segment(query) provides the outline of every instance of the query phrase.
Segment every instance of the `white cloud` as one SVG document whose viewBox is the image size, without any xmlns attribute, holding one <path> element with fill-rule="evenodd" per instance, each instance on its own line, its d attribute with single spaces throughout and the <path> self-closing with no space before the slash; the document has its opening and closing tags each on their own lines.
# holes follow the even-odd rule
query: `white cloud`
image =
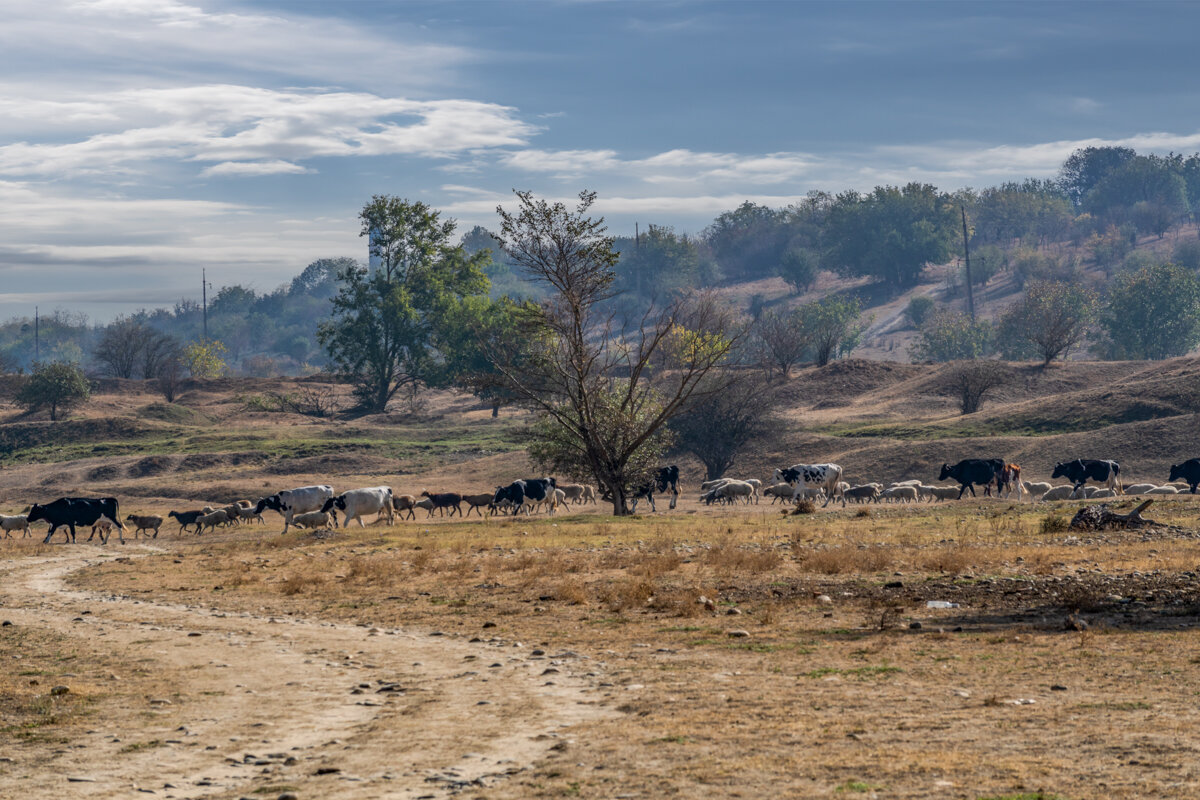
<svg viewBox="0 0 1200 800">
<path fill-rule="evenodd" d="M 551 173 L 561 179 L 571 179 L 593 173 L 617 173 L 634 180 L 655 184 L 688 184 L 711 183 L 776 184 L 795 180 L 809 173 L 819 161 L 813 156 L 801 153 L 775 153 L 756 155 L 710 152 L 697 152 L 686 149 L 676 149 L 639 159 L 624 159 L 614 150 L 569 150 L 551 151 L 533 149 L 513 152 L 501 157 L 503 166 L 523 171 Z"/>
<path fill-rule="evenodd" d="M 19 143 L 0 146 L 0 175 L 15 176 L 97 174 L 143 170 L 158 159 L 206 162 L 288 162 L 319 157 L 344 156 L 417 155 L 442 159 L 466 151 L 524 144 L 537 128 L 516 118 L 515 109 L 490 103 L 455 99 L 420 101 L 349 92 L 264 89 L 237 85 L 213 85 L 117 92 L 85 102 L 77 98 L 46 102 L 24 113 L 53 117 L 60 107 L 83 114 L 93 102 L 106 108 L 113 132 L 99 132 L 67 142 Z M 0 98 L 0 109 L 20 103 L 18 98 Z M 224 166 L 211 174 L 230 173 L 235 167 Z M 254 174 L 255 167 L 245 167 L 241 174 Z"/>
<path fill-rule="evenodd" d="M 271 161 L 249 162 L 223 162 L 202 170 L 201 175 L 206 177 L 211 176 L 257 176 L 277 174 L 305 174 L 313 171 L 300 165 L 285 161 L 277 160 Z"/>
</svg>

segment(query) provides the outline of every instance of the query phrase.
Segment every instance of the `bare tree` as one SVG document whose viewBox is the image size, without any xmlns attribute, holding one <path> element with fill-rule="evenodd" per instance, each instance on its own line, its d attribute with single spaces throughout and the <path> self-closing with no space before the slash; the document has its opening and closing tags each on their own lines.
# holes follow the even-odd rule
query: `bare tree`
<svg viewBox="0 0 1200 800">
<path fill-rule="evenodd" d="M 93 357 L 103 366 L 106 373 L 114 377 L 127 379 L 132 377 L 142 352 L 146 332 L 143 325 L 134 320 L 123 317 L 119 317 L 105 328 L 93 352 Z"/>
<path fill-rule="evenodd" d="M 962 415 L 978 412 L 985 396 L 991 391 L 1007 382 L 1009 372 L 1003 363 L 991 360 L 971 360 L 961 362 L 952 367 L 947 374 L 946 384 L 958 394 Z"/>
<path fill-rule="evenodd" d="M 534 198 L 529 192 L 517 191 L 517 211 L 498 210 L 501 220 L 499 240 L 512 261 L 551 293 L 546 301 L 521 313 L 522 347 L 489 348 L 489 358 L 514 395 L 540 412 L 541 424 L 533 429 L 537 440 L 530 451 L 543 465 L 573 465 L 591 475 L 612 499 L 614 516 L 627 514 L 630 491 L 646 478 L 654 458 L 665 446 L 664 427 L 697 391 L 719 391 L 725 386 L 717 381 L 702 382 L 729 351 L 737 337 L 722 329 L 728 318 L 715 302 L 683 300 L 646 312 L 640 327 L 623 327 L 627 334 L 619 334 L 612 318 L 603 311 L 603 302 L 613 297 L 614 267 L 618 258 L 602 220 L 586 215 L 595 200 L 595 192 L 582 192 L 576 209 Z M 663 368 L 656 365 L 660 356 L 666 357 Z"/>
<path fill-rule="evenodd" d="M 716 377 L 725 385 L 722 391 L 708 393 L 688 405 L 687 413 L 679 415 L 671 421 L 670 427 L 675 436 L 676 446 L 698 458 L 706 467 L 706 479 L 712 480 L 723 476 L 746 446 L 766 433 L 769 428 L 768 415 L 773 403 L 773 393 L 764 373 L 744 371 L 733 374 L 721 374 Z"/>
<path fill-rule="evenodd" d="M 775 311 L 766 311 L 760 317 L 755 328 L 761 348 L 761 359 L 764 366 L 771 370 L 778 369 L 785 380 L 789 378 L 791 370 L 803 360 L 811 344 L 801 317 L 797 312 L 782 313 Z"/>
<path fill-rule="evenodd" d="M 178 395 L 183 383 L 186 370 L 183 360 L 182 354 L 177 352 L 167 358 L 159 364 L 156 379 L 156 384 L 159 391 L 168 403 L 173 403 Z"/>
<path fill-rule="evenodd" d="M 172 336 L 149 327 L 144 327 L 145 333 L 141 350 L 141 369 L 143 378 L 150 380 L 158 376 L 162 367 L 171 359 L 178 359 L 182 349 L 179 340 Z"/>
</svg>

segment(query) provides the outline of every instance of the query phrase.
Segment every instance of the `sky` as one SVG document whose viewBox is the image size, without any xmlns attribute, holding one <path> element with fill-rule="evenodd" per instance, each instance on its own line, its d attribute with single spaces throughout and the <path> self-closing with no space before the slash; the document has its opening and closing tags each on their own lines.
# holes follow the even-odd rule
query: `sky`
<svg viewBox="0 0 1200 800">
<path fill-rule="evenodd" d="M 237 283 L 269 292 L 319 257 L 367 257 L 356 214 L 377 193 L 422 200 L 459 221 L 461 233 L 476 224 L 496 227 L 496 205 L 512 206 L 513 188 L 564 201 L 592 188 L 613 234 L 631 234 L 636 221 L 698 234 L 715 216 L 747 200 L 782 207 L 814 190 L 839 191 L 922 180 L 948 190 L 1053 175 L 1073 149 L 1115 143 L 1144 152 L 1200 152 L 1199 4 L 1184 2 L 722 2 L 587 0 L 452 2 L 350 0 L 5 0 L 0 35 L 0 319 L 65 308 L 104 322 L 119 314 L 199 297 L 202 269 L 215 287 Z"/>
</svg>

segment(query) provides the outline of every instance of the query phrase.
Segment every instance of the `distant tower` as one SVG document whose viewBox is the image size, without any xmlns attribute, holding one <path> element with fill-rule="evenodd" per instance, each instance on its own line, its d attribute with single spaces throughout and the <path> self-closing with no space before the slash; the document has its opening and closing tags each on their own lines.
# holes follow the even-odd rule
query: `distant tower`
<svg viewBox="0 0 1200 800">
<path fill-rule="evenodd" d="M 368 238 L 368 254 L 369 274 L 374 275 L 383 264 L 382 258 L 374 252 L 377 239 L 377 233 L 375 229 L 371 229 Z"/>
</svg>

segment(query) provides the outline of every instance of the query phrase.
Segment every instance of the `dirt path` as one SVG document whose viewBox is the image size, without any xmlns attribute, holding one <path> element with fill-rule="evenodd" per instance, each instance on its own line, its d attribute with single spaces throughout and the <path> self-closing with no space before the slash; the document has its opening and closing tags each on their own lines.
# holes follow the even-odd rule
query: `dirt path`
<svg viewBox="0 0 1200 800">
<path fill-rule="evenodd" d="M 59 556 L 8 562 L 0 579 L 2 616 L 17 625 L 40 626 L 71 637 L 85 637 L 132 669 L 142 668 L 163 690 L 87 720 L 90 730 L 77 740 L 62 746 L 0 744 L 14 761 L 0 785 L 0 797 L 127 798 L 137 796 L 192 798 L 273 797 L 287 788 L 303 798 L 390 798 L 443 797 L 468 787 L 489 786 L 523 770 L 553 747 L 566 727 L 612 713 L 598 704 L 590 661 L 572 653 L 540 652 L 534 645 L 486 639 L 472 643 L 444 636 L 221 611 L 217 608 L 162 604 L 66 589 L 64 576 L 103 559 L 98 549 L 77 547 Z M 122 676 L 76 676 L 101 686 Z"/>
</svg>

